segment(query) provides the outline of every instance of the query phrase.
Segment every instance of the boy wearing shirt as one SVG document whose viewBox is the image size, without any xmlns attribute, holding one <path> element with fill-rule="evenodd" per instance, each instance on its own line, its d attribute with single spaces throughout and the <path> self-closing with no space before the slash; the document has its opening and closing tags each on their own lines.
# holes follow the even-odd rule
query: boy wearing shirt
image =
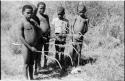
<svg viewBox="0 0 125 81">
<path fill-rule="evenodd" d="M 68 27 L 69 29 L 69 21 L 68 20 L 64 18 L 65 13 L 65 9 L 62 7 L 58 7 L 57 9 L 57 13 L 58 17 L 53 19 L 52 22 L 53 27 L 54 25 L 54 30 L 56 38 L 55 43 L 55 47 L 56 51 L 55 58 L 60 61 L 61 64 L 64 65 L 64 53 L 65 47 L 63 46 L 58 46 L 61 45 L 65 45 L 66 43 L 66 39 L 67 35 L 65 35 L 69 33 Z"/>
</svg>

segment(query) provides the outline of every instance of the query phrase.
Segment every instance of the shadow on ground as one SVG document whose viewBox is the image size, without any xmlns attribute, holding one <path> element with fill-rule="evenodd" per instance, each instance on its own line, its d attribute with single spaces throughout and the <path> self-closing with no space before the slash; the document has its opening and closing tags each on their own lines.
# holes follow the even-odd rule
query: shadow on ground
<svg viewBox="0 0 125 81">
<path fill-rule="evenodd" d="M 38 73 L 37 78 L 36 76 L 35 80 L 40 80 L 45 79 L 43 80 L 48 79 L 50 79 L 55 78 L 60 79 L 67 76 L 71 71 L 72 69 L 71 62 L 70 64 L 68 57 L 67 59 L 66 62 L 67 60 L 67 65 L 65 69 L 63 70 L 61 70 L 56 62 L 49 63 L 47 67 L 48 68 L 42 69 L 42 67 Z M 80 66 L 83 66 L 89 63 L 93 64 L 94 63 L 96 62 L 97 58 L 87 57 L 89 58 L 83 59 L 81 57 L 80 62 Z"/>
<path fill-rule="evenodd" d="M 50 79 L 54 78 L 61 79 L 63 77 L 67 76 L 69 71 L 68 69 L 66 70 L 61 70 L 57 64 L 55 63 L 49 63 L 48 67 L 45 69 L 40 69 L 40 71 L 39 71 L 37 76 L 39 76 L 35 79 L 37 80 L 46 79 Z"/>
</svg>

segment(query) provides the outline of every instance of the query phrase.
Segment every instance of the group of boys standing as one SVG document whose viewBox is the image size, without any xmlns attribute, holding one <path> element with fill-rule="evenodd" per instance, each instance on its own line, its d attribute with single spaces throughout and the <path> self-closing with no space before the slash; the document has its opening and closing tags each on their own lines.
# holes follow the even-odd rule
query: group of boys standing
<svg viewBox="0 0 125 81">
<path fill-rule="evenodd" d="M 50 26 L 49 19 L 48 15 L 44 14 L 46 8 L 46 4 L 44 2 L 40 2 L 37 4 L 37 8 L 34 13 L 33 11 L 33 7 L 30 5 L 24 5 L 22 9 L 22 13 L 23 17 L 20 23 L 18 28 L 19 30 L 19 37 L 23 46 L 23 50 L 22 50 L 24 61 L 24 71 L 25 77 L 26 79 L 30 78 L 31 80 L 35 79 L 33 77 L 33 72 L 37 73 L 39 68 L 41 67 L 40 63 L 41 57 L 41 53 L 37 52 L 38 51 L 42 51 L 42 47 L 44 46 L 44 52 L 47 56 L 48 55 L 49 47 L 50 33 L 51 31 Z M 57 13 L 58 17 L 53 19 L 52 22 L 52 26 L 54 27 L 55 37 L 55 46 L 56 52 L 55 57 L 61 64 L 61 65 L 65 66 L 64 61 L 66 60 L 62 57 L 64 57 L 64 53 L 63 53 L 65 49 L 66 48 L 59 45 L 65 45 L 66 43 L 66 37 L 67 39 L 69 32 L 70 34 L 69 30 L 72 31 L 72 34 L 74 45 L 73 43 L 74 48 L 80 53 L 81 56 L 81 50 L 82 46 L 83 36 L 87 31 L 88 29 L 87 24 L 88 26 L 88 20 L 86 16 L 84 15 L 86 11 L 86 7 L 82 5 L 82 6 L 79 7 L 78 10 L 79 15 L 76 16 L 71 26 L 69 25 L 69 21 L 64 17 L 65 13 L 65 9 L 62 6 L 57 8 Z M 77 66 L 77 60 L 78 55 L 73 53 L 72 58 L 73 56 L 74 65 Z M 45 55 L 44 58 L 44 63 L 43 68 L 46 68 L 47 66 L 47 59 Z M 33 71 L 33 67 L 35 61 L 35 71 Z M 64 66 L 63 68 L 65 68 Z M 28 76 L 29 74 L 29 78 Z"/>
</svg>

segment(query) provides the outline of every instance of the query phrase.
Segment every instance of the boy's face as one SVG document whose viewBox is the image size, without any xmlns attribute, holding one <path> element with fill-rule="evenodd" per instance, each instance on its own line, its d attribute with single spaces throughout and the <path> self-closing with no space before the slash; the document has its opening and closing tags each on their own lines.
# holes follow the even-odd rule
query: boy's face
<svg viewBox="0 0 125 81">
<path fill-rule="evenodd" d="M 42 14 L 45 12 L 45 6 L 43 5 L 39 5 L 38 10 L 39 13 Z"/>
<path fill-rule="evenodd" d="M 29 20 L 31 18 L 33 10 L 31 9 L 25 9 L 23 13 L 24 17 Z"/>
</svg>

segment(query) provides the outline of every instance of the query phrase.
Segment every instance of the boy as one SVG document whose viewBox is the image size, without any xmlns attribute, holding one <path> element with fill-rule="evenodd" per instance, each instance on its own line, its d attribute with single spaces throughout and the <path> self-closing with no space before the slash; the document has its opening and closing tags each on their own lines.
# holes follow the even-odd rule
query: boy
<svg viewBox="0 0 125 81">
<path fill-rule="evenodd" d="M 64 45 L 66 42 L 66 34 L 70 33 L 69 32 L 68 27 L 69 29 L 69 24 L 68 20 L 64 18 L 65 13 L 65 9 L 62 7 L 58 7 L 57 9 L 57 13 L 58 17 L 53 19 L 52 24 L 54 27 L 56 38 L 55 43 L 55 47 L 56 51 L 55 58 L 60 61 L 61 65 L 64 65 L 64 51 L 65 47 L 64 46 L 62 47 L 58 45 Z M 59 51 L 61 53 L 59 56 Z"/>
<path fill-rule="evenodd" d="M 79 65 L 79 61 L 81 56 L 81 52 L 83 40 L 83 36 L 88 30 L 88 18 L 85 16 L 86 8 L 84 5 L 80 5 L 79 7 L 78 5 L 78 14 L 75 18 L 73 22 L 72 28 L 73 26 L 72 30 L 73 28 L 73 34 L 74 32 L 73 39 L 74 45 L 73 45 L 76 50 L 73 50 L 73 54 L 72 58 L 73 56 L 74 66 L 75 66 Z"/>
<path fill-rule="evenodd" d="M 19 37 L 21 41 L 22 45 L 23 43 L 22 48 L 23 48 L 22 52 L 24 60 L 24 68 L 25 78 L 27 79 L 30 77 L 31 80 L 33 80 L 33 67 L 34 61 L 33 57 L 34 57 L 33 55 L 35 51 L 36 53 L 37 49 L 35 47 L 36 42 L 38 37 L 39 37 L 37 33 L 37 30 L 39 30 L 35 24 L 34 20 L 30 17 L 32 17 L 33 9 L 31 5 L 24 5 L 22 9 L 22 13 L 23 17 L 19 25 L 18 31 L 19 33 Z M 29 77 L 28 76 L 29 74 Z"/>
<path fill-rule="evenodd" d="M 38 48 L 37 49 L 41 51 L 42 51 L 42 47 L 44 46 L 44 51 L 49 51 L 49 44 L 47 43 L 49 43 L 50 29 L 49 19 L 48 15 L 44 14 L 46 8 L 46 4 L 43 2 L 39 2 L 37 5 L 36 17 L 39 19 L 40 27 L 40 31 L 41 29 L 42 34 L 41 38 L 38 40 L 37 45 Z M 37 67 L 38 65 L 40 70 L 41 65 L 40 60 L 41 62 L 41 53 L 38 53 L 37 56 L 35 66 L 35 74 L 37 74 Z M 45 55 L 44 57 L 44 61 L 43 68 L 46 68 L 47 66 L 47 59 Z M 43 52 L 47 55 L 48 55 L 48 52 Z"/>
</svg>

